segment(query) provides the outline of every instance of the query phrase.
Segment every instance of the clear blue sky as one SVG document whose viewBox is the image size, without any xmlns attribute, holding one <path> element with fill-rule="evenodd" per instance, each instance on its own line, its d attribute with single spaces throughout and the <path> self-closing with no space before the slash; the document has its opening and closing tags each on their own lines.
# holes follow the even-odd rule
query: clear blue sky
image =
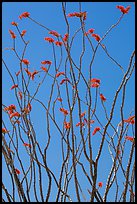
<svg viewBox="0 0 137 204">
<path fill-rule="evenodd" d="M 39 26 L 27 19 L 20 20 L 18 16 L 27 10 L 30 14 L 30 17 L 52 30 L 55 30 L 63 36 L 67 32 L 62 10 L 61 2 L 43 2 L 30 3 L 14 2 L 12 3 L 6 2 L 2 4 L 2 49 L 12 47 L 12 40 L 8 30 L 10 29 L 17 33 L 15 27 L 11 25 L 12 21 L 18 22 L 20 30 L 28 30 L 25 36 L 25 40 L 29 40 L 30 42 L 24 58 L 28 59 L 30 62 L 30 67 L 31 71 L 35 70 L 40 70 L 40 62 L 44 60 L 49 60 L 53 61 L 53 55 L 51 46 L 46 42 L 44 41 L 44 37 L 49 36 L 48 31 Z M 112 31 L 103 42 L 111 56 L 121 64 L 126 72 L 128 66 L 130 57 L 135 45 L 135 7 L 133 2 L 89 2 L 84 2 L 82 5 L 82 11 L 87 11 L 86 30 L 94 28 L 96 33 L 102 37 L 113 23 L 114 25 L 122 14 L 116 7 L 118 5 L 123 5 L 124 7 L 131 6 L 129 13 L 125 15 L 120 24 L 115 28 Z M 93 77 L 101 79 L 101 91 L 108 100 L 104 103 L 109 114 L 115 93 L 119 86 L 123 75 L 120 69 L 108 58 L 101 48 L 99 48 L 93 66 Z M 43 151 L 45 146 L 46 128 L 43 119 L 45 117 L 45 113 L 40 105 L 36 102 L 32 102 L 32 119 L 37 134 L 37 138 Z M 59 175 L 59 170 L 61 161 L 60 142 L 60 136 L 56 129 L 53 126 L 51 131 L 52 137 L 51 144 L 48 152 L 49 154 L 48 160 L 50 168 Z M 13 84 L 4 66 L 2 67 L 2 101 L 4 105 L 17 104 L 15 100 L 14 91 L 9 90 Z M 134 73 L 128 83 L 126 93 L 126 98 L 124 108 L 124 117 L 128 118 L 129 114 L 135 107 L 135 76 Z M 98 181 L 106 182 L 107 177 L 107 173 L 110 169 L 112 160 L 106 150 L 107 146 L 107 142 L 103 152 L 98 175 Z M 12 51 L 8 50 L 3 50 L 3 58 L 12 72 L 13 74 L 19 70 L 19 63 Z M 51 84 L 50 78 L 47 79 L 39 90 L 37 97 L 46 104 L 49 98 L 49 88 Z M 74 45 L 72 49 L 72 55 L 77 65 L 79 62 L 79 55 L 81 52 L 81 34 L 76 37 Z M 88 50 L 89 46 L 87 44 L 87 49 L 82 66 L 83 72 L 86 77 L 88 74 L 88 67 L 92 56 L 92 52 Z M 80 26 L 78 18 L 69 18 L 70 28 L 70 38 L 74 33 Z M 120 109 L 121 99 L 119 96 L 116 106 L 116 110 L 112 120 L 114 125 L 118 124 L 120 121 Z M 69 2 L 67 5 L 67 13 L 77 12 L 79 10 L 79 6 L 77 2 Z M 97 113 L 103 124 L 106 122 L 100 100 L 98 100 Z M 3 159 L 3 179 L 7 187 L 11 185 L 7 176 L 7 172 Z M 36 76 L 34 82 L 31 83 L 30 90 L 34 93 L 35 88 L 42 77 L 42 74 L 41 77 Z M 28 168 L 24 148 L 20 143 L 20 154 L 22 159 L 26 164 L 26 169 Z M 17 50 L 21 54 L 23 46 L 19 36 L 17 36 L 16 43 Z M 61 125 L 63 117 L 58 110 L 60 106 L 58 102 L 56 109 L 56 117 Z M 93 158 L 95 156 L 100 140 L 98 142 L 97 137 L 93 137 L 94 148 Z M 89 195 L 86 191 L 88 184 L 81 176 L 79 180 L 84 183 L 82 185 L 85 190 L 84 192 L 88 199 Z M 11 127 L 7 119 L 7 117 L 3 112 L 3 117 L 7 125 L 7 129 L 11 130 Z M 79 91 L 82 95 L 85 92 L 84 87 L 79 87 Z M 57 60 L 60 56 L 59 48 L 56 48 Z M 59 71 L 64 71 L 64 60 L 63 62 Z M 74 116 L 76 123 L 78 122 L 77 112 Z M 102 195 L 104 193 L 105 187 L 99 190 Z M 109 194 L 110 202 L 113 198 L 113 194 Z M 55 90 L 53 100 L 54 101 L 57 96 Z M 82 111 L 86 110 L 86 106 L 82 105 Z M 72 185 L 70 192 L 74 192 L 74 186 Z M 97 42 L 93 39 L 93 45 L 96 46 Z M 62 96 L 65 94 L 61 86 Z M 55 72 L 51 68 L 50 73 L 52 74 Z M 122 180 L 119 187 L 123 188 Z M 55 195 L 53 186 L 53 199 Z M 68 104 L 64 102 L 64 108 Z M 93 90 L 93 97 L 95 94 L 95 90 Z M 45 186 L 46 180 L 42 182 Z M 73 194 L 71 199 L 74 200 Z M 17 162 L 15 166 L 19 166 Z M 75 131 L 78 135 L 78 130 Z M 129 153 L 127 149 L 127 155 Z M 63 59 L 65 59 L 65 54 Z"/>
</svg>

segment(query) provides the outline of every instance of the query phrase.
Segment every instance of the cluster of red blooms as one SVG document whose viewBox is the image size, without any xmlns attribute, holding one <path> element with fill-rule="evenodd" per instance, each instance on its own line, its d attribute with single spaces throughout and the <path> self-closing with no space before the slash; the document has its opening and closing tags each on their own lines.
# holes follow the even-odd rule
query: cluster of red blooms
<svg viewBox="0 0 137 204">
<path fill-rule="evenodd" d="M 106 100 L 105 96 L 102 94 L 100 94 L 100 96 L 101 100 L 105 102 Z"/>
<path fill-rule="evenodd" d="M 11 90 L 18 87 L 18 85 L 16 84 L 14 85 L 9 89 Z"/>
<path fill-rule="evenodd" d="M 83 20 L 86 20 L 87 16 L 87 12 L 73 12 L 75 13 L 70 13 L 66 16 L 71 17 L 80 17 L 78 18 L 83 17 Z"/>
<path fill-rule="evenodd" d="M 70 126 L 70 122 L 66 122 L 65 120 L 64 125 L 65 129 L 70 129 L 71 125 Z"/>
<path fill-rule="evenodd" d="M 84 122 L 80 123 L 79 121 L 76 125 L 76 127 L 81 126 L 83 127 L 85 125 Z"/>
<path fill-rule="evenodd" d="M 36 70 L 32 72 L 29 71 L 28 68 L 24 68 L 24 69 L 28 75 L 32 80 L 34 80 L 34 76 L 39 73 L 37 70 Z"/>
<path fill-rule="evenodd" d="M 102 182 L 98 182 L 98 185 L 101 189 L 103 185 L 103 183 Z"/>
<path fill-rule="evenodd" d="M 21 111 L 24 112 L 26 114 L 30 113 L 30 112 L 32 109 L 32 107 L 30 103 L 28 103 L 28 105 Z"/>
<path fill-rule="evenodd" d="M 60 72 L 56 74 L 56 77 L 58 77 L 62 75 L 66 75 L 65 74 L 64 72 Z"/>
<path fill-rule="evenodd" d="M 51 65 L 52 63 L 52 62 L 48 60 L 45 60 L 40 63 L 42 64 L 46 64 Z"/>
<path fill-rule="evenodd" d="M 41 69 L 46 72 L 48 72 L 47 68 L 42 66 Z"/>
<path fill-rule="evenodd" d="M 86 32 L 85 31 L 85 36 L 89 35 L 87 34 L 92 34 L 93 33 L 95 29 L 92 28 L 90 29 Z"/>
<path fill-rule="evenodd" d="M 94 78 L 90 80 L 91 83 L 91 87 L 99 87 L 100 83 L 100 79 L 99 79 Z"/>
<path fill-rule="evenodd" d="M 59 32 L 54 31 L 50 31 L 49 34 L 51 34 L 56 37 L 59 37 L 61 35 L 57 33 Z"/>
<path fill-rule="evenodd" d="M 20 19 L 29 17 L 30 15 L 30 13 L 26 12 L 22 13 L 19 17 Z"/>
<path fill-rule="evenodd" d="M 20 170 L 19 171 L 16 167 L 15 170 L 16 174 L 20 175 L 19 174 L 21 173 Z"/>
<path fill-rule="evenodd" d="M 68 78 L 64 78 L 66 79 L 62 79 L 62 81 L 60 83 L 61 86 L 64 82 L 70 82 Z"/>
<path fill-rule="evenodd" d="M 44 40 L 48 41 L 50 43 L 54 43 L 58 46 L 62 46 L 63 43 L 59 41 L 55 41 L 53 38 L 49 37 L 45 37 Z"/>
<path fill-rule="evenodd" d="M 134 141 L 134 137 L 126 136 L 125 135 L 125 139 L 130 141 L 133 142 Z"/>
<path fill-rule="evenodd" d="M 130 6 L 127 6 L 127 8 L 124 8 L 124 7 L 120 5 L 115 7 L 118 8 L 123 14 L 127 14 L 129 12 L 130 8 Z"/>
<path fill-rule="evenodd" d="M 92 37 L 94 37 L 96 40 L 97 41 L 99 42 L 101 39 L 99 35 L 98 34 L 94 34 L 93 32 Z"/>
<path fill-rule="evenodd" d="M 11 119 L 16 116 L 19 117 L 20 117 L 20 114 L 18 112 L 14 112 L 16 111 L 16 106 L 12 104 L 11 105 L 4 108 L 5 112 L 6 110 L 10 116 L 10 120 Z"/>
<path fill-rule="evenodd" d="M 27 147 L 31 148 L 31 145 L 27 143 L 22 144 Z"/>
<path fill-rule="evenodd" d="M 15 33 L 11 30 L 9 30 L 10 35 L 11 33 L 11 38 L 15 39 L 16 37 Z"/>
<path fill-rule="evenodd" d="M 13 21 L 12 23 L 11 21 L 11 25 L 15 26 L 19 25 L 17 23 Z"/>
<path fill-rule="evenodd" d="M 100 127 L 96 127 L 93 132 L 92 135 L 95 135 L 96 133 L 96 132 L 100 131 Z"/>
<path fill-rule="evenodd" d="M 7 128 L 2 128 L 2 133 L 4 133 L 4 134 L 9 132 L 11 132 L 6 129 Z"/>
<path fill-rule="evenodd" d="M 25 65 L 29 65 L 30 64 L 29 60 L 25 59 L 22 60 L 22 61 Z"/>
<path fill-rule="evenodd" d="M 60 111 L 64 113 L 64 115 L 68 115 L 68 111 L 63 108 L 60 108 Z"/>
<path fill-rule="evenodd" d="M 62 102 L 62 98 L 57 98 L 58 101 Z"/>
<path fill-rule="evenodd" d="M 23 37 L 26 33 L 28 31 L 24 30 L 21 32 L 21 36 Z"/>
<path fill-rule="evenodd" d="M 68 36 L 68 34 L 67 32 L 64 36 L 63 41 L 66 42 L 67 42 L 69 34 Z"/>
<path fill-rule="evenodd" d="M 131 116 L 127 119 L 122 120 L 127 123 L 134 124 L 135 122 L 134 117 L 135 119 L 135 116 Z"/>
</svg>

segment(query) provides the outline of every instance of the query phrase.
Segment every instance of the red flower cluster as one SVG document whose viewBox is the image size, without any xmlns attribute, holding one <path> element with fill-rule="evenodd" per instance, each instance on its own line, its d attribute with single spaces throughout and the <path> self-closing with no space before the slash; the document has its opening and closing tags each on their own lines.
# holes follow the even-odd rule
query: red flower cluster
<svg viewBox="0 0 137 204">
<path fill-rule="evenodd" d="M 100 94 L 100 97 L 102 101 L 106 101 L 106 99 L 103 94 Z"/>
<path fill-rule="evenodd" d="M 71 125 L 70 127 L 70 122 L 66 122 L 65 120 L 64 125 L 65 129 L 70 129 Z"/>
<path fill-rule="evenodd" d="M 44 40 L 48 41 L 49 43 L 53 43 L 54 41 L 54 39 L 49 37 L 45 37 Z"/>
<path fill-rule="evenodd" d="M 34 76 L 39 73 L 36 69 L 35 71 L 31 73 L 31 79 L 34 80 Z"/>
<path fill-rule="evenodd" d="M 18 87 L 18 85 L 16 84 L 14 85 L 9 89 L 11 90 Z"/>
<path fill-rule="evenodd" d="M 22 144 L 27 147 L 31 148 L 31 145 L 27 143 Z"/>
<path fill-rule="evenodd" d="M 22 61 L 25 65 L 29 65 L 30 63 L 27 59 L 23 59 Z"/>
<path fill-rule="evenodd" d="M 86 111 L 83 111 L 85 112 L 81 113 L 80 117 L 82 118 L 86 113 Z"/>
<path fill-rule="evenodd" d="M 42 66 L 41 69 L 46 72 L 48 72 L 47 68 Z"/>
<path fill-rule="evenodd" d="M 64 82 L 70 82 L 68 78 L 63 79 L 60 83 L 61 86 Z"/>
<path fill-rule="evenodd" d="M 49 34 L 51 34 L 56 37 L 59 37 L 61 35 L 59 34 L 55 31 L 50 31 Z"/>
<path fill-rule="evenodd" d="M 93 32 L 92 37 L 94 37 L 96 40 L 97 41 L 99 42 L 101 39 L 99 35 L 98 34 L 94 34 Z"/>
<path fill-rule="evenodd" d="M 104 185 L 103 184 L 102 182 L 99 182 L 98 185 L 100 188 Z"/>
<path fill-rule="evenodd" d="M 21 100 L 22 100 L 22 92 L 19 91 L 18 94 Z"/>
<path fill-rule="evenodd" d="M 63 41 L 67 42 L 68 38 L 68 37 L 69 36 L 67 32 L 64 36 Z"/>
<path fill-rule="evenodd" d="M 20 114 L 17 112 L 12 113 L 10 115 L 10 119 L 12 119 L 14 117 L 20 117 Z"/>
<path fill-rule="evenodd" d="M 42 61 L 41 64 L 47 64 L 51 65 L 53 63 L 51 61 L 45 60 L 46 61 Z"/>
<path fill-rule="evenodd" d="M 62 102 L 62 98 L 57 98 L 58 101 Z"/>
<path fill-rule="evenodd" d="M 11 38 L 15 39 L 16 37 L 15 33 L 11 30 L 9 30 L 10 35 L 11 33 Z"/>
<path fill-rule="evenodd" d="M 127 119 L 124 119 L 123 121 L 128 123 L 133 124 L 135 123 L 135 119 L 134 121 L 135 116 L 131 116 Z"/>
<path fill-rule="evenodd" d="M 128 8 L 124 8 L 124 7 L 120 5 L 115 7 L 118 8 L 123 14 L 127 14 L 129 11 L 131 7 L 129 6 L 126 7 Z"/>
<path fill-rule="evenodd" d="M 17 23 L 13 21 L 12 23 L 11 21 L 11 25 L 15 26 L 19 25 Z"/>
<path fill-rule="evenodd" d="M 11 111 L 9 114 L 12 112 L 12 114 L 15 109 L 16 111 L 16 106 L 12 104 L 11 105 L 4 108 L 5 111 Z"/>
<path fill-rule="evenodd" d="M 58 46 L 62 46 L 63 42 L 57 41 L 54 43 Z"/>
<path fill-rule="evenodd" d="M 19 17 L 20 19 L 29 17 L 30 15 L 30 13 L 26 12 L 22 13 Z"/>
<path fill-rule="evenodd" d="M 99 79 L 94 78 L 90 80 L 91 83 L 91 87 L 99 87 L 100 83 L 100 79 Z"/>
<path fill-rule="evenodd" d="M 92 34 L 93 33 L 95 29 L 92 28 L 88 30 L 85 34 L 86 37 L 88 34 Z"/>
<path fill-rule="evenodd" d="M 86 20 L 87 14 L 87 12 L 73 12 L 75 13 L 70 13 L 66 16 L 71 17 L 80 17 L 78 18 L 83 17 L 83 20 Z"/>
<path fill-rule="evenodd" d="M 23 30 L 21 34 L 22 38 L 26 33 L 28 31 L 24 30 Z"/>
<path fill-rule="evenodd" d="M 100 127 L 96 127 L 93 132 L 92 135 L 95 135 L 97 131 L 98 132 L 100 129 Z"/>
<path fill-rule="evenodd" d="M 2 133 L 4 133 L 4 134 L 9 132 L 11 132 L 6 129 L 7 128 L 2 128 Z"/>
<path fill-rule="evenodd" d="M 64 113 L 64 115 L 68 115 L 68 111 L 63 108 L 60 108 L 60 111 Z"/>
<path fill-rule="evenodd" d="M 85 125 L 82 121 L 82 123 L 78 122 L 76 125 L 76 127 L 81 126 L 83 127 Z"/>
<path fill-rule="evenodd" d="M 20 172 L 20 169 L 19 171 L 16 167 L 15 171 L 17 175 L 18 174 L 19 176 Z"/>
<path fill-rule="evenodd" d="M 59 77 L 61 75 L 65 75 L 65 73 L 64 72 L 60 72 L 56 74 L 56 77 Z"/>
<path fill-rule="evenodd" d="M 125 135 L 125 139 L 130 141 L 133 142 L 134 141 L 134 137 L 126 136 Z"/>
</svg>

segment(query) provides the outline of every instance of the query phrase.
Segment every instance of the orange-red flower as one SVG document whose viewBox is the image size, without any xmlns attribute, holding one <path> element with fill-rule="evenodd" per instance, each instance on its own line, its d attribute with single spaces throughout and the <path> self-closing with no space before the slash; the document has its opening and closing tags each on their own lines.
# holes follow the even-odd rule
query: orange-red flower
<svg viewBox="0 0 137 204">
<path fill-rule="evenodd" d="M 4 133 L 4 134 L 9 132 L 11 132 L 6 129 L 7 128 L 2 128 L 2 133 Z"/>
<path fill-rule="evenodd" d="M 68 111 L 63 108 L 60 108 L 60 111 L 64 113 L 64 115 L 68 115 Z"/>
<path fill-rule="evenodd" d="M 15 33 L 11 30 L 9 30 L 10 35 L 11 33 L 11 38 L 15 39 L 16 37 Z"/>
<path fill-rule="evenodd" d="M 19 17 L 20 19 L 29 17 L 30 15 L 30 13 L 26 12 L 22 13 Z"/>
<path fill-rule="evenodd" d="M 70 122 L 66 122 L 65 120 L 64 125 L 65 129 L 70 129 L 71 125 L 70 126 Z"/>
<path fill-rule="evenodd" d="M 81 113 L 80 117 L 82 118 L 86 113 L 86 111 L 83 111 L 85 112 Z"/>
<path fill-rule="evenodd" d="M 66 75 L 65 74 L 64 72 L 60 72 L 56 74 L 56 77 L 58 77 L 62 75 Z"/>
<path fill-rule="evenodd" d="M 129 11 L 131 7 L 129 6 L 126 7 L 128 8 L 124 8 L 124 7 L 120 5 L 115 7 L 118 8 L 123 14 L 127 14 Z"/>
<path fill-rule="evenodd" d="M 92 37 L 93 37 L 97 40 L 95 41 L 100 41 L 101 39 L 99 35 L 98 34 L 94 34 L 93 32 Z"/>
<path fill-rule="evenodd" d="M 125 135 L 125 139 L 130 141 L 133 142 L 134 141 L 134 137 L 126 136 Z"/>
<path fill-rule="evenodd" d="M 16 116 L 16 117 L 20 117 L 20 114 L 17 112 L 12 113 L 10 115 L 10 119 L 11 119 Z"/>
<path fill-rule="evenodd" d="M 100 85 L 100 79 L 94 78 L 92 78 L 91 81 L 91 83 L 99 83 Z"/>
<path fill-rule="evenodd" d="M 21 100 L 22 100 L 22 92 L 20 91 L 19 90 L 18 94 Z"/>
<path fill-rule="evenodd" d="M 19 70 L 16 74 L 17 77 L 20 73 L 22 71 L 20 70 Z"/>
<path fill-rule="evenodd" d="M 29 60 L 25 59 L 22 60 L 22 61 L 25 65 L 29 65 L 30 64 Z"/>
<path fill-rule="evenodd" d="M 64 36 L 63 41 L 67 42 L 68 38 L 68 37 L 69 36 L 67 32 Z"/>
<path fill-rule="evenodd" d="M 49 37 L 45 37 L 44 40 L 48 41 L 49 43 L 53 43 L 54 41 L 54 39 Z"/>
<path fill-rule="evenodd" d="M 5 111 L 11 111 L 16 110 L 16 106 L 13 104 L 11 104 L 11 105 L 4 108 Z"/>
<path fill-rule="evenodd" d="M 103 94 L 100 94 L 100 97 L 102 101 L 106 101 L 106 99 Z"/>
<path fill-rule="evenodd" d="M 62 98 L 57 98 L 58 101 L 62 102 Z"/>
<path fill-rule="evenodd" d="M 9 89 L 11 90 L 18 87 L 18 85 L 16 84 L 14 85 Z"/>
<path fill-rule="evenodd" d="M 32 110 L 32 106 L 29 102 L 27 106 L 27 107 L 30 112 Z"/>
<path fill-rule="evenodd" d="M 28 75 L 30 78 L 31 76 L 31 72 L 27 70 L 29 69 L 28 68 L 24 68 L 24 69 Z"/>
<path fill-rule="evenodd" d="M 39 73 L 36 69 L 35 71 L 31 73 L 31 79 L 34 80 L 34 76 Z"/>
<path fill-rule="evenodd" d="M 96 127 L 93 132 L 92 135 L 95 135 L 97 131 L 98 132 L 100 129 L 100 127 Z"/>
<path fill-rule="evenodd" d="M 27 143 L 22 144 L 27 147 L 31 148 L 31 145 Z"/>
<path fill-rule="evenodd" d="M 63 43 L 59 41 L 57 41 L 54 43 L 58 46 L 62 46 Z"/>
<path fill-rule="evenodd" d="M 76 127 L 81 126 L 83 127 L 85 125 L 82 121 L 82 123 L 78 122 L 76 125 Z"/>
<path fill-rule="evenodd" d="M 92 82 L 91 87 L 99 87 L 99 83 L 93 83 Z"/>
<path fill-rule="evenodd" d="M 65 82 L 70 82 L 68 78 L 63 79 L 60 83 L 61 85 Z"/>
<path fill-rule="evenodd" d="M 20 175 L 19 174 L 21 173 L 19 169 L 15 168 L 16 174 Z"/>
<path fill-rule="evenodd" d="M 98 182 L 98 185 L 101 189 L 103 185 L 103 183 L 102 182 Z"/>
<path fill-rule="evenodd" d="M 21 32 L 21 36 L 23 37 L 26 33 L 28 31 L 24 30 Z"/>
<path fill-rule="evenodd" d="M 59 34 L 55 31 L 50 31 L 49 34 L 51 34 L 56 37 L 59 37 L 61 35 Z"/>
<path fill-rule="evenodd" d="M 51 61 L 45 60 L 46 61 L 42 61 L 41 64 L 47 64 L 51 65 L 53 63 Z"/>
<path fill-rule="evenodd" d="M 78 18 L 83 17 L 83 20 L 86 20 L 87 12 L 73 12 L 75 13 L 70 13 L 66 16 L 69 17 L 80 17 Z"/>
<path fill-rule="evenodd" d="M 135 114 L 134 116 L 131 116 L 127 119 L 125 119 L 122 121 L 132 124 L 136 123 L 135 122 L 134 117 L 135 119 Z"/>
<path fill-rule="evenodd" d="M 14 26 L 17 26 L 19 24 L 17 23 L 13 21 L 13 22 L 10 23 Z"/>
<path fill-rule="evenodd" d="M 48 72 L 48 69 L 47 68 L 42 66 L 41 69 L 46 72 Z"/>
</svg>

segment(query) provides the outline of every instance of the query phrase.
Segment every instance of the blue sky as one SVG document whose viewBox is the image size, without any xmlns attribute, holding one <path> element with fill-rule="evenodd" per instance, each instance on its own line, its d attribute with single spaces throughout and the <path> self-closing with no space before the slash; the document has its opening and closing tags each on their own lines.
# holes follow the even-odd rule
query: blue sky
<svg viewBox="0 0 137 204">
<path fill-rule="evenodd" d="M 16 29 L 11 24 L 12 20 L 18 23 L 20 30 L 28 30 L 24 38 L 26 41 L 30 41 L 24 58 L 29 59 L 30 63 L 30 70 L 32 71 L 40 69 L 41 64 L 40 62 L 44 60 L 49 60 L 53 61 L 52 47 L 48 43 L 44 41 L 44 37 L 49 37 L 48 31 L 39 26 L 27 19 L 20 20 L 18 17 L 23 12 L 28 11 L 33 19 L 52 30 L 55 30 L 63 36 L 67 31 L 60 2 L 35 2 L 30 3 L 4 2 L 2 5 L 2 49 L 12 47 L 12 40 L 8 30 L 10 29 L 17 33 Z M 133 2 L 82 2 L 82 11 L 87 11 L 86 30 L 94 28 L 96 33 L 102 37 L 110 27 L 117 22 L 121 15 L 121 12 L 115 7 L 118 5 L 123 5 L 124 7 L 131 6 L 129 13 L 125 15 L 120 24 L 115 28 L 112 31 L 103 42 L 105 45 L 110 55 L 123 66 L 125 72 L 128 66 L 130 57 L 135 47 L 135 8 Z M 105 104 L 108 113 L 110 112 L 112 103 L 115 93 L 118 88 L 123 76 L 121 71 L 106 55 L 99 46 L 93 65 L 92 73 L 94 78 L 98 78 L 101 79 L 101 92 L 106 96 L 107 100 Z M 45 146 L 46 130 L 46 121 L 42 120 L 45 118 L 45 113 L 40 105 L 33 101 L 32 104 L 32 111 L 31 115 L 37 135 L 37 138 L 41 145 L 43 150 Z M 51 130 L 52 138 L 50 147 L 48 152 L 49 156 L 49 165 L 53 171 L 59 174 L 60 162 L 61 162 L 60 141 L 60 135 L 54 127 Z M 14 92 L 9 89 L 13 84 L 4 66 L 2 67 L 2 101 L 4 105 L 16 104 Z M 127 85 L 126 94 L 126 98 L 124 108 L 124 117 L 127 119 L 131 111 L 134 111 L 135 105 L 135 75 L 133 74 Z M 106 182 L 107 174 L 111 167 L 111 160 L 110 156 L 106 150 L 107 146 L 107 142 L 103 151 L 98 174 L 98 181 Z M 13 74 L 19 70 L 19 62 L 11 50 L 3 50 L 3 58 Z M 37 95 L 37 97 L 46 104 L 49 98 L 49 88 L 52 82 L 48 76 L 45 82 L 44 82 Z M 76 37 L 72 50 L 72 56 L 77 65 L 79 65 L 79 57 L 82 47 L 81 32 Z M 87 42 L 85 56 L 82 65 L 84 76 L 88 77 L 89 71 L 89 64 L 92 56 L 92 52 Z M 72 37 L 74 33 L 80 26 L 79 19 L 77 18 L 69 18 L 68 20 L 70 24 L 70 37 Z M 120 115 L 121 93 L 116 104 L 116 110 L 112 121 L 114 125 L 118 124 L 120 121 Z M 67 13 L 71 13 L 79 11 L 79 6 L 77 2 L 67 2 Z M 97 113 L 104 126 L 106 122 L 100 100 L 98 98 Z M 60 105 L 59 102 L 56 106 L 56 116 L 58 123 L 62 125 L 63 116 L 59 112 Z M 36 76 L 34 81 L 30 85 L 30 89 L 33 93 L 42 76 L 41 74 L 40 77 Z M 16 47 L 20 55 L 24 46 L 18 35 L 16 41 Z M 3 179 L 6 185 L 10 185 L 7 175 L 6 167 L 3 160 Z M 93 143 L 95 144 L 93 148 L 93 158 L 98 148 L 100 140 L 93 136 Z M 20 154 L 23 161 L 24 159 L 25 151 L 23 146 L 20 143 Z M 5 113 L 3 113 L 4 120 L 7 125 L 7 129 L 12 129 Z M 60 49 L 56 48 L 57 63 L 59 63 L 60 53 Z M 83 177 L 80 177 L 83 187 L 87 189 L 88 184 L 85 180 L 83 183 Z M 64 56 L 60 71 L 64 71 L 65 52 L 63 47 Z M 77 109 L 76 109 L 73 116 L 76 123 L 78 122 Z M 85 90 L 83 86 L 79 86 L 80 95 L 82 96 Z M 65 94 L 63 86 L 60 88 L 65 100 Z M 92 42 L 95 47 L 98 43 L 93 39 Z M 54 75 L 54 70 L 51 66 L 50 73 Z M 57 96 L 54 90 L 53 102 Z M 85 111 L 86 107 L 82 104 L 82 111 Z M 73 183 L 70 191 L 70 193 L 74 191 Z M 99 192 L 104 193 L 105 188 L 103 187 Z M 93 98 L 95 95 L 95 88 L 92 92 Z M 109 194 L 109 198 L 111 201 L 113 195 Z M 64 107 L 67 107 L 67 103 L 64 102 Z M 27 169 L 27 161 L 25 158 L 26 167 Z M 109 134 L 113 134 L 112 129 Z M 43 184 L 47 181 L 43 179 Z M 88 198 L 88 193 L 84 192 Z M 52 195 L 55 196 L 53 189 Z M 79 134 L 77 129 L 75 133 Z M 127 149 L 127 155 L 129 153 Z M 122 183 L 120 187 L 122 188 Z"/>
</svg>

